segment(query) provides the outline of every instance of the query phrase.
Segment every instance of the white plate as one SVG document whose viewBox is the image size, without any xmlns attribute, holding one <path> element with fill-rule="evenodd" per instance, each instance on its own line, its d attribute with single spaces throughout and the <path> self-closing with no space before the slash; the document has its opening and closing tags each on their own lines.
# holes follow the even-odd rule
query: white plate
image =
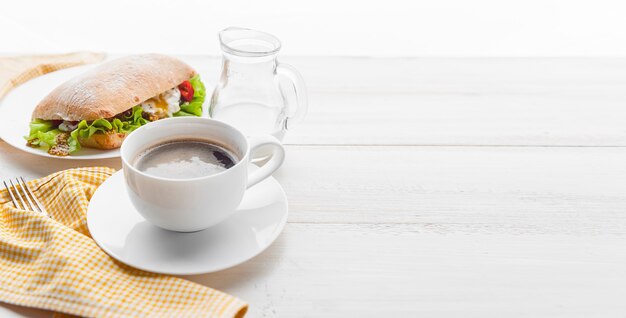
<svg viewBox="0 0 626 318">
<path fill-rule="evenodd" d="M 164 230 L 149 223 L 138 214 L 127 196 L 125 183 L 122 171 L 118 171 L 104 182 L 96 191 L 89 204 L 87 218 L 88 227 L 92 237 L 100 247 L 112 257 L 126 264 L 143 270 L 165 274 L 184 275 L 200 274 L 218 271 L 241 264 L 262 252 L 276 239 L 286 224 L 288 209 L 286 196 L 280 184 L 272 176 L 247 190 L 238 211 L 227 220 L 206 230 L 190 233 L 183 233 Z"/>
<path fill-rule="evenodd" d="M 98 65 L 85 65 L 56 71 L 33 79 L 12 90 L 0 103 L 0 118 L 2 118 L 2 123 L 0 126 L 0 138 L 12 146 L 21 150 L 37 155 L 48 157 L 68 159 L 91 159 L 112 158 L 119 157 L 119 149 L 107 150 L 91 149 L 85 147 L 71 155 L 62 157 L 50 155 L 44 150 L 27 146 L 26 141 L 23 137 L 28 135 L 32 112 L 36 105 L 48 94 L 54 89 L 66 81 Z"/>
</svg>

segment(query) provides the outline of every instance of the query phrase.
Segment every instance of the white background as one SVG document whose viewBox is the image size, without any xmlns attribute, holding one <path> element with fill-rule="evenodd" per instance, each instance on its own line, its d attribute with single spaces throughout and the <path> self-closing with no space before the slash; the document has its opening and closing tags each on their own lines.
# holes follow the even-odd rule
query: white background
<svg viewBox="0 0 626 318">
<path fill-rule="evenodd" d="M 257 1 L 213 1 L 143 0 L 77 1 L 69 0 L 39 1 L 29 0 L 11 1 L 3 0 L 0 9 L 0 53 L 57 52 L 88 50 L 122 53 L 157 52 L 175 54 L 219 54 L 216 33 L 227 26 L 241 26 L 261 29 L 273 33 L 284 41 L 283 54 L 305 56 L 329 55 L 352 56 L 626 56 L 626 8 L 624 1 L 614 0 L 575 1 L 567 0 L 525 0 L 521 1 L 483 0 L 354 1 L 328 0 L 303 1 L 285 0 Z"/>
</svg>

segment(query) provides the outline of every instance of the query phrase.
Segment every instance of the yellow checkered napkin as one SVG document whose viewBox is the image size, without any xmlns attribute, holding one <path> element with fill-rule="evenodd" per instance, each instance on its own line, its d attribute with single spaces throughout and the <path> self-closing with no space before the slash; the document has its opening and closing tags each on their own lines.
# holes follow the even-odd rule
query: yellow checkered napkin
<svg viewBox="0 0 626 318">
<path fill-rule="evenodd" d="M 0 99 L 13 88 L 31 79 L 50 72 L 69 67 L 86 64 L 100 62 L 105 58 L 104 54 L 87 52 L 78 52 L 65 54 L 6 57 L 0 57 Z"/>
<path fill-rule="evenodd" d="M 102 251 L 89 236 L 86 220 L 88 202 L 98 186 L 116 171 L 109 168 L 80 168 L 63 171 L 29 182 L 35 194 L 45 206 L 50 214 L 50 219 L 37 212 L 27 211 L 14 208 L 5 189 L 0 192 L 0 301 L 24 306 L 40 308 L 68 314 L 90 317 L 244 317 L 248 306 L 237 298 L 210 288 L 172 276 L 159 275 L 138 270 L 117 262 Z"/>
</svg>

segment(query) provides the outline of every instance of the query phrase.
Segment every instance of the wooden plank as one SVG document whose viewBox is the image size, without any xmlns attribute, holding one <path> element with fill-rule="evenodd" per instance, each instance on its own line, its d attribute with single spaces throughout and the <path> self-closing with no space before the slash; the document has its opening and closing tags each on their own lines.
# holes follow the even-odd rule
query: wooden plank
<svg viewBox="0 0 626 318">
<path fill-rule="evenodd" d="M 290 222 L 311 223 L 410 224 L 413 231 L 426 233 L 611 234 L 626 233 L 626 198 L 623 192 L 626 187 L 626 148 L 478 147 L 373 147 L 287 146 L 287 163 L 274 175 L 286 190 L 290 206 Z M 119 159 L 88 161 L 50 160 L 13 150 L 4 143 L 0 143 L 0 170 L 3 176 L 22 175 L 29 179 L 72 167 L 102 165 L 120 168 Z"/>
<path fill-rule="evenodd" d="M 449 94 L 433 95 L 412 93 L 400 94 L 364 93 L 313 93 L 310 97 L 310 111 L 305 121 L 288 133 L 285 142 L 289 144 L 362 145 L 509 145 L 606 146 L 626 146 L 626 120 L 620 115 L 626 102 L 626 97 L 547 95 L 519 95 L 481 94 L 461 95 Z"/>
<path fill-rule="evenodd" d="M 626 291 L 626 253 L 623 248 L 626 241 L 624 236 L 521 235 L 509 234 L 427 234 L 414 231 L 402 224 L 380 226 L 371 224 L 288 224 L 276 243 L 259 256 L 237 267 L 211 274 L 185 277 L 199 283 L 228 292 L 248 301 L 251 305 L 249 317 L 403 317 L 421 315 L 444 317 L 546 317 L 619 317 L 626 309 L 623 296 Z M 0 311 L 10 317 L 46 317 L 45 312 L 9 307 Z"/>
<path fill-rule="evenodd" d="M 626 58 L 438 58 L 432 57 L 410 58 L 306 57 L 281 56 L 279 60 L 293 65 L 302 73 L 311 92 L 358 92 L 441 94 L 481 94 L 485 93 L 546 95 L 553 94 L 562 94 L 575 96 L 594 95 L 626 96 L 626 92 L 622 89 L 626 83 Z M 220 57 L 210 56 L 180 56 L 201 72 L 208 75 L 207 80 L 214 82 L 219 78 Z"/>
<path fill-rule="evenodd" d="M 194 281 L 226 291 L 249 301 L 251 305 L 250 317 L 413 317 L 417 316 L 456 317 L 587 317 L 591 316 L 618 317 L 626 311 L 623 296 L 626 292 L 626 253 L 623 248 L 626 236 L 511 235 L 424 234 L 413 231 L 405 225 L 387 225 L 288 224 L 285 231 L 273 246 L 256 258 L 235 268 L 216 273 L 190 277 Z"/>
<path fill-rule="evenodd" d="M 626 58 L 348 58 L 313 58 L 309 57 L 293 58 L 287 57 L 283 59 L 301 70 L 312 91 L 335 92 L 364 92 L 450 94 L 486 94 L 495 93 L 516 95 L 521 94 L 534 95 L 562 94 L 579 96 L 592 95 L 607 95 L 623 97 L 626 93 L 622 89 L 626 83 Z"/>
<path fill-rule="evenodd" d="M 395 223 L 412 224 L 413 231 L 444 233 L 524 233 L 557 234 L 561 233 L 618 234 L 626 233 L 626 198 L 623 191 L 626 187 L 626 148 L 598 148 L 502 147 L 319 147 L 289 146 L 286 163 L 275 175 L 284 187 L 290 202 L 290 221 L 309 223 Z"/>
</svg>

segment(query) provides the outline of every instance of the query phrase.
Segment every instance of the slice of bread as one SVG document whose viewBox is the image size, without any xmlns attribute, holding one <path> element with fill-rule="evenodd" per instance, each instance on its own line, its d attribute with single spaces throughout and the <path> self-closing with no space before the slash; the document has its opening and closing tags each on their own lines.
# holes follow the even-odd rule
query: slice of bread
<svg viewBox="0 0 626 318">
<path fill-rule="evenodd" d="M 31 115 L 33 119 L 78 121 L 85 120 L 90 121 L 102 118 L 109 118 L 121 113 L 142 102 L 178 85 L 196 74 L 193 68 L 178 59 L 164 55 L 156 54 L 148 54 L 124 57 L 107 62 L 94 69 L 76 77 L 64 83 L 55 89 L 38 104 Z"/>
</svg>

